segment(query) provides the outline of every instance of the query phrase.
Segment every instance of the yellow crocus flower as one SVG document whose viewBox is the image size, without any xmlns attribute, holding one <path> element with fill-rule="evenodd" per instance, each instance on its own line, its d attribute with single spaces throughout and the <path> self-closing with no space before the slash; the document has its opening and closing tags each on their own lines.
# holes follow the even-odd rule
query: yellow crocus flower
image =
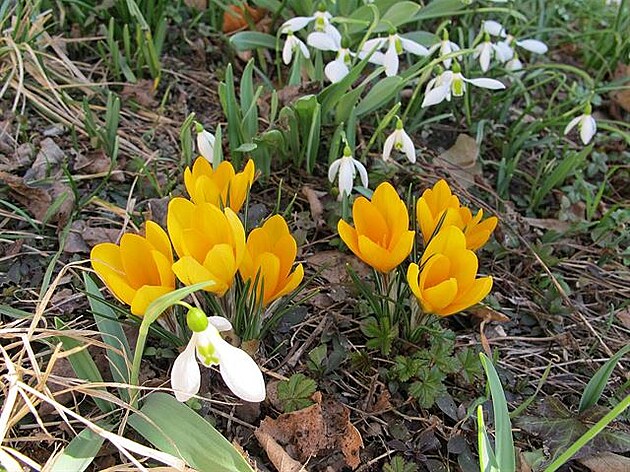
<svg viewBox="0 0 630 472">
<path fill-rule="evenodd" d="M 461 311 L 479 302 L 490 292 L 492 285 L 492 277 L 486 277 L 476 278 L 478 267 L 478 260 L 474 252 L 466 248 L 466 238 L 461 230 L 455 226 L 449 226 L 439 231 L 437 235 L 431 240 L 421 258 L 420 265 L 414 263 L 410 264 L 407 273 L 407 279 L 413 293 L 418 299 L 424 311 L 442 316 L 447 316 Z"/>
<path fill-rule="evenodd" d="M 391 184 L 384 182 L 377 187 L 370 201 L 363 197 L 357 198 L 353 206 L 353 214 L 354 228 L 341 219 L 338 224 L 338 231 L 341 238 L 354 254 L 364 262 L 382 273 L 388 273 L 396 267 L 408 256 L 411 251 L 414 239 L 414 232 L 409 230 L 409 218 L 407 208 Z"/>
<path fill-rule="evenodd" d="M 153 222 L 147 220 L 144 237 L 136 234 L 124 234 L 121 239 L 120 244 L 106 243 L 97 244 L 92 250 L 90 256 L 92 267 L 112 293 L 119 299 L 130 306 L 133 314 L 139 316 L 143 316 L 149 304 L 159 297 L 174 290 L 175 286 L 175 277 L 172 270 L 173 258 L 171 244 L 166 233 L 160 226 Z"/>
<path fill-rule="evenodd" d="M 483 213 L 481 208 L 473 218 L 469 208 L 460 205 L 459 199 L 452 192 L 446 181 L 442 179 L 437 182 L 432 189 L 426 189 L 417 203 L 416 212 L 417 221 L 426 245 L 435 235 L 436 231 L 440 231 L 449 226 L 455 226 L 464 232 L 467 243 L 467 248 L 474 251 L 484 246 L 498 223 L 497 217 L 491 217 L 482 221 Z"/>
<path fill-rule="evenodd" d="M 270 218 L 259 228 L 252 230 L 247 239 L 245 255 L 239 269 L 240 273 L 244 280 L 253 283 L 259 276 L 257 291 L 258 298 L 265 307 L 273 301 L 293 291 L 303 279 L 304 273 L 302 264 L 298 264 L 295 270 L 290 273 L 297 254 L 297 243 L 290 233 L 286 222 L 282 216 L 276 214 Z"/>
<path fill-rule="evenodd" d="M 245 201 L 248 192 L 255 178 L 255 168 L 253 160 L 249 160 L 242 172 L 236 174 L 232 164 L 227 161 L 221 162 L 215 170 L 205 158 L 199 156 L 194 163 L 192 170 L 187 167 L 184 173 L 184 183 L 191 200 L 196 204 L 209 203 L 219 207 L 230 207 L 234 212 L 239 212 Z"/>
<path fill-rule="evenodd" d="M 184 198 L 175 198 L 169 203 L 167 217 L 167 229 L 179 259 L 173 266 L 174 273 L 183 284 L 190 285 L 210 280 L 215 282 L 204 289 L 220 296 L 224 294 L 232 284 L 237 270 L 242 260 L 245 250 L 245 234 L 243 226 L 236 213 L 229 208 L 222 209 L 209 203 L 196 204 Z"/>
</svg>

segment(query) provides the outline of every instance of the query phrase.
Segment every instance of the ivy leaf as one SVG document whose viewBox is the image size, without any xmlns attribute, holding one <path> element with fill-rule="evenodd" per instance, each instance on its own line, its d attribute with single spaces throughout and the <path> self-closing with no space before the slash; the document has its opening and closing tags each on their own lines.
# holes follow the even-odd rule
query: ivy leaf
<svg viewBox="0 0 630 472">
<path fill-rule="evenodd" d="M 553 397 L 547 397 L 539 408 L 539 416 L 521 416 L 517 421 L 517 425 L 527 432 L 542 438 L 545 444 L 551 451 L 554 457 L 563 452 L 589 429 L 593 423 L 598 422 L 609 410 L 605 408 L 595 405 L 579 415 L 568 410 L 561 401 Z M 630 434 L 624 431 L 607 427 L 596 436 L 573 456 L 574 460 L 603 451 L 624 453 L 630 450 Z"/>
<path fill-rule="evenodd" d="M 433 369 L 422 368 L 417 375 L 418 381 L 413 382 L 409 388 L 409 394 L 415 398 L 421 408 L 430 408 L 439 396 L 446 392 L 443 382 L 445 376 L 437 367 L 431 368 Z"/>
<path fill-rule="evenodd" d="M 294 374 L 287 380 L 279 382 L 277 389 L 278 397 L 283 407 L 285 413 L 305 408 L 313 404 L 311 397 L 316 392 L 316 384 L 314 380 L 308 378 L 302 374 Z"/>
</svg>

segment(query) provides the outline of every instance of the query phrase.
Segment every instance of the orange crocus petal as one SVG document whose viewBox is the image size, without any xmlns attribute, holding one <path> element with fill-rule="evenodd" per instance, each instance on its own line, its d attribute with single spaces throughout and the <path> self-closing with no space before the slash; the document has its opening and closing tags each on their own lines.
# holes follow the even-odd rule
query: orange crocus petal
<svg viewBox="0 0 630 472">
<path fill-rule="evenodd" d="M 359 258 L 369 265 L 373 267 L 381 272 L 386 273 L 390 271 L 400 263 L 400 261 L 396 261 L 392 259 L 389 251 L 376 243 L 364 235 L 359 235 L 358 239 L 359 251 Z"/>
<path fill-rule="evenodd" d="M 234 250 L 234 255 L 236 266 L 240 264 L 243 258 L 246 248 L 245 230 L 237 214 L 229 208 L 225 208 L 225 216 L 228 225 L 231 231 L 230 240 Z"/>
<path fill-rule="evenodd" d="M 437 285 L 423 290 L 421 300 L 427 307 L 431 307 L 431 311 L 436 314 L 443 314 L 445 308 L 454 301 L 457 295 L 458 287 L 456 278 L 451 278 L 444 281 Z"/>
<path fill-rule="evenodd" d="M 131 313 L 137 316 L 143 316 L 145 313 L 148 306 L 155 300 L 161 296 L 171 292 L 174 288 L 162 286 L 151 286 L 145 285 L 137 291 L 131 303 Z"/>
<path fill-rule="evenodd" d="M 169 259 L 172 263 L 173 259 L 172 250 L 172 246 L 167 234 L 159 225 L 152 221 L 147 221 L 145 225 L 145 236 L 148 242 L 158 251 Z"/>
<path fill-rule="evenodd" d="M 470 228 L 467 227 L 465 231 L 468 249 L 475 251 L 485 245 L 496 227 L 498 220 L 496 217 L 491 217 Z"/>
<path fill-rule="evenodd" d="M 159 275 L 151 254 L 152 247 L 144 237 L 134 234 L 124 234 L 121 239 L 120 248 L 121 258 L 124 270 L 130 283 L 133 287 L 138 288 L 144 285 L 159 285 Z"/>
<path fill-rule="evenodd" d="M 419 277 L 420 271 L 418 265 L 414 263 L 411 263 L 408 268 L 407 273 L 407 280 L 412 292 L 418 299 L 422 299 L 421 291 L 419 285 Z"/>
<path fill-rule="evenodd" d="M 426 200 L 422 197 L 417 204 L 416 211 L 416 215 L 417 221 L 421 231 L 425 243 L 427 243 L 433 234 L 436 226 L 436 222 L 435 222 L 431 211 Z"/>
<path fill-rule="evenodd" d="M 428 287 L 434 286 L 450 278 L 451 261 L 446 257 L 440 254 L 436 254 L 424 264 L 419 283 L 422 290 Z"/>
<path fill-rule="evenodd" d="M 247 193 L 253 182 L 255 175 L 255 168 L 253 160 L 249 160 L 242 172 L 235 175 L 230 184 L 230 208 L 237 212 L 241 209 L 247 197 Z"/>
<path fill-rule="evenodd" d="M 227 289 L 231 285 L 238 266 L 235 264 L 233 248 L 228 244 L 217 244 L 208 253 L 203 263 L 203 265 L 212 275 L 214 279 Z M 223 290 L 218 294 L 222 295 L 224 292 Z M 212 292 L 218 293 L 211 289 Z"/>
<path fill-rule="evenodd" d="M 120 255 L 120 247 L 112 243 L 102 243 L 95 246 L 92 250 L 90 255 L 92 266 L 104 283 L 115 296 L 126 304 L 131 304 L 135 293 L 136 289 L 130 285 L 125 276 Z"/>
<path fill-rule="evenodd" d="M 390 253 L 390 257 L 395 267 L 404 261 L 411 252 L 413 245 L 415 234 L 413 231 L 407 231 L 400 235 L 395 245 L 391 248 Z"/>
<path fill-rule="evenodd" d="M 300 283 L 302 282 L 304 274 L 304 270 L 302 264 L 298 264 L 294 272 L 290 274 L 288 278 L 286 279 L 284 287 L 280 288 L 280 290 L 274 295 L 273 299 L 276 299 L 288 294 L 297 288 Z"/>
<path fill-rule="evenodd" d="M 475 280 L 478 268 L 478 260 L 476 255 L 470 250 L 460 251 L 456 258 L 457 263 L 452 264 L 449 271 L 452 277 L 457 278 L 460 295 L 464 293 L 468 290 Z"/>
<path fill-rule="evenodd" d="M 342 240 L 355 255 L 359 257 L 358 235 L 356 230 L 346 222 L 343 220 L 339 220 L 337 228 L 338 232 Z"/>
<path fill-rule="evenodd" d="M 466 240 L 464 235 L 460 229 L 454 226 L 450 226 L 443 229 L 432 239 L 425 250 L 421 259 L 421 266 L 431 255 L 438 254 L 451 253 L 455 250 L 460 250 L 466 248 Z"/>
<path fill-rule="evenodd" d="M 278 257 L 270 253 L 263 253 L 259 259 L 259 279 L 258 284 L 259 297 L 262 290 L 263 305 L 267 305 L 270 300 L 276 292 L 279 277 L 280 263 Z"/>
<path fill-rule="evenodd" d="M 409 229 L 409 219 L 407 209 L 394 188 L 391 184 L 385 182 L 377 187 L 372 197 L 372 204 L 377 207 L 379 211 L 384 218 L 386 226 L 390 235 L 391 239 L 395 239 Z"/>
<path fill-rule="evenodd" d="M 486 297 L 491 290 L 493 283 L 492 277 L 489 276 L 475 279 L 473 283 L 467 292 L 457 298 L 442 315 L 445 316 L 462 311 L 478 303 Z"/>
<path fill-rule="evenodd" d="M 353 208 L 353 220 L 357 233 L 365 236 L 374 241 L 387 241 L 389 238 L 389 230 L 385 218 L 378 208 L 368 200 L 363 197 L 358 197 L 354 203 Z"/>
<path fill-rule="evenodd" d="M 175 276 L 172 271 L 172 267 L 173 263 L 172 256 L 169 258 L 157 250 L 152 250 L 151 255 L 155 263 L 157 272 L 158 272 L 160 284 L 159 285 L 164 286 L 175 287 Z"/>
<path fill-rule="evenodd" d="M 190 201 L 180 197 L 172 199 L 169 203 L 167 214 L 167 230 L 176 253 L 180 258 L 186 255 L 184 248 L 184 244 L 185 240 L 182 236 L 184 229 L 191 227 L 195 209 L 195 205 Z"/>
<path fill-rule="evenodd" d="M 208 286 L 204 287 L 204 290 L 211 291 L 228 289 L 220 284 L 218 282 L 212 273 L 193 258 L 189 256 L 184 256 L 173 264 L 173 271 L 179 280 L 186 285 L 191 285 L 207 281 L 213 281 Z"/>
</svg>

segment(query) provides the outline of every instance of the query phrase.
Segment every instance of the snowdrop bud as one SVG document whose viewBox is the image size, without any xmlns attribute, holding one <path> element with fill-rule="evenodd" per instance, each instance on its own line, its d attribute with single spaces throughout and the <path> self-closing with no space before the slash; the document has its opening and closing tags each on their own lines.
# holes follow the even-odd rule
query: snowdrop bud
<svg viewBox="0 0 630 472">
<path fill-rule="evenodd" d="M 206 315 L 203 311 L 198 308 L 192 307 L 188 312 L 186 316 L 187 325 L 191 330 L 193 332 L 201 332 L 205 330 L 208 326 L 208 320 Z"/>
</svg>

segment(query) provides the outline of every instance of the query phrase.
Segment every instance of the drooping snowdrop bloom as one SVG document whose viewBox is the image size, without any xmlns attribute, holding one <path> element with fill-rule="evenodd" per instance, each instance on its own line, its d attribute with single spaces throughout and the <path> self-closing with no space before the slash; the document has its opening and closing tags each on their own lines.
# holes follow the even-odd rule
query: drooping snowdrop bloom
<svg viewBox="0 0 630 472">
<path fill-rule="evenodd" d="M 514 55 L 505 65 L 506 70 L 510 71 L 511 72 L 516 72 L 520 71 L 523 67 L 523 65 L 519 58 L 517 53 L 514 53 Z"/>
<path fill-rule="evenodd" d="M 294 51 L 299 50 L 306 59 L 310 58 L 310 54 L 305 44 L 290 31 L 288 31 L 286 39 L 283 48 L 282 54 L 283 62 L 288 65 L 291 61 L 293 56 Z"/>
<path fill-rule="evenodd" d="M 510 61 L 514 56 L 514 45 L 518 46 L 524 49 L 537 54 L 545 54 L 548 50 L 546 44 L 541 41 L 533 39 L 527 39 L 519 40 L 507 33 L 504 27 L 498 22 L 492 20 L 488 20 L 483 22 L 482 30 L 490 35 L 504 38 L 495 45 L 495 55 L 499 61 L 504 63 Z"/>
<path fill-rule="evenodd" d="M 305 17 L 296 17 L 286 21 L 281 27 L 279 31 L 283 34 L 287 34 L 298 31 L 304 28 L 313 21 L 315 23 L 314 30 L 307 39 L 308 44 L 316 48 L 321 49 L 320 45 L 341 44 L 341 35 L 335 26 L 331 24 L 332 15 L 326 11 L 317 11 L 313 16 Z M 319 33 L 323 33 L 330 41 L 326 43 L 321 43 L 311 44 L 310 36 L 316 32 Z M 322 50 L 336 50 L 334 49 L 326 48 Z"/>
<path fill-rule="evenodd" d="M 486 72 L 489 68 L 491 59 L 495 54 L 495 46 L 490 40 L 490 35 L 485 32 L 483 41 L 475 49 L 474 58 L 479 58 L 480 65 L 483 72 Z"/>
<path fill-rule="evenodd" d="M 383 160 L 387 161 L 389 158 L 393 149 L 394 149 L 405 154 L 408 159 L 411 163 L 415 163 L 416 161 L 415 147 L 410 137 L 404 130 L 402 120 L 397 117 L 396 130 L 389 135 L 384 144 L 383 155 Z"/>
<path fill-rule="evenodd" d="M 352 52 L 347 48 L 340 47 L 337 53 L 336 59 L 328 63 L 325 67 L 324 72 L 327 78 L 333 83 L 337 83 L 347 76 L 350 70 Z"/>
<path fill-rule="evenodd" d="M 466 84 L 468 83 L 477 87 L 494 90 L 505 89 L 505 85 L 497 80 L 486 78 L 468 79 L 463 76 L 459 64 L 455 61 L 452 71 L 446 70 L 438 77 L 436 77 L 435 82 L 431 81 L 428 83 L 422 107 L 426 107 L 440 103 L 444 100 L 450 101 L 451 96 L 462 96 L 466 90 Z"/>
<path fill-rule="evenodd" d="M 595 119 L 591 115 L 592 111 L 592 107 L 590 103 L 587 103 L 584 109 L 584 113 L 580 116 L 576 117 L 569 122 L 564 131 L 565 136 L 567 134 L 577 125 L 580 133 L 580 137 L 584 145 L 589 143 L 597 131 L 597 127 Z"/>
<path fill-rule="evenodd" d="M 266 393 L 264 380 L 260 369 L 253 359 L 244 351 L 231 345 L 221 337 L 219 331 L 227 331 L 232 328 L 231 324 L 227 319 L 217 316 L 208 317 L 200 309 L 191 308 L 187 315 L 187 323 L 193 334 L 186 348 L 175 360 L 171 374 L 171 385 L 178 401 L 185 402 L 199 392 L 201 381 L 201 374 L 197 359 L 206 367 L 218 365 L 223 380 L 233 393 L 240 398 L 249 402 L 260 402 L 264 400 Z"/>
<path fill-rule="evenodd" d="M 330 182 L 332 183 L 338 174 L 338 186 L 340 195 L 340 199 L 344 194 L 350 195 L 354 185 L 354 180 L 357 172 L 357 170 L 360 176 L 361 182 L 364 187 L 368 187 L 368 175 L 365 166 L 359 161 L 355 159 L 352 155 L 351 149 L 346 145 L 344 149 L 343 156 L 332 163 L 329 169 L 328 176 Z"/>
<path fill-rule="evenodd" d="M 384 37 L 371 39 L 365 42 L 360 53 L 359 57 L 363 58 L 371 51 L 375 48 L 378 49 L 387 48 L 385 53 L 383 54 L 378 51 L 371 55 L 370 62 L 385 66 L 385 75 L 390 76 L 397 75 L 399 66 L 399 55 L 406 51 L 416 55 L 425 56 L 429 54 L 429 50 L 423 46 L 416 42 L 402 37 L 395 33 L 391 33 L 388 37 Z"/>
<path fill-rule="evenodd" d="M 436 43 L 429 48 L 429 54 L 434 54 L 432 53 L 439 49 L 439 53 L 440 57 L 446 56 L 452 52 L 460 51 L 460 47 L 455 43 L 449 40 L 449 33 L 445 28 L 442 33 L 442 40 Z M 451 68 L 452 59 L 451 58 L 447 58 L 442 61 L 446 68 Z"/>
<path fill-rule="evenodd" d="M 211 133 L 205 130 L 203 126 L 199 123 L 195 121 L 195 128 L 197 135 L 197 145 L 199 154 L 205 158 L 208 162 L 213 163 L 214 154 L 215 136 Z"/>
</svg>

